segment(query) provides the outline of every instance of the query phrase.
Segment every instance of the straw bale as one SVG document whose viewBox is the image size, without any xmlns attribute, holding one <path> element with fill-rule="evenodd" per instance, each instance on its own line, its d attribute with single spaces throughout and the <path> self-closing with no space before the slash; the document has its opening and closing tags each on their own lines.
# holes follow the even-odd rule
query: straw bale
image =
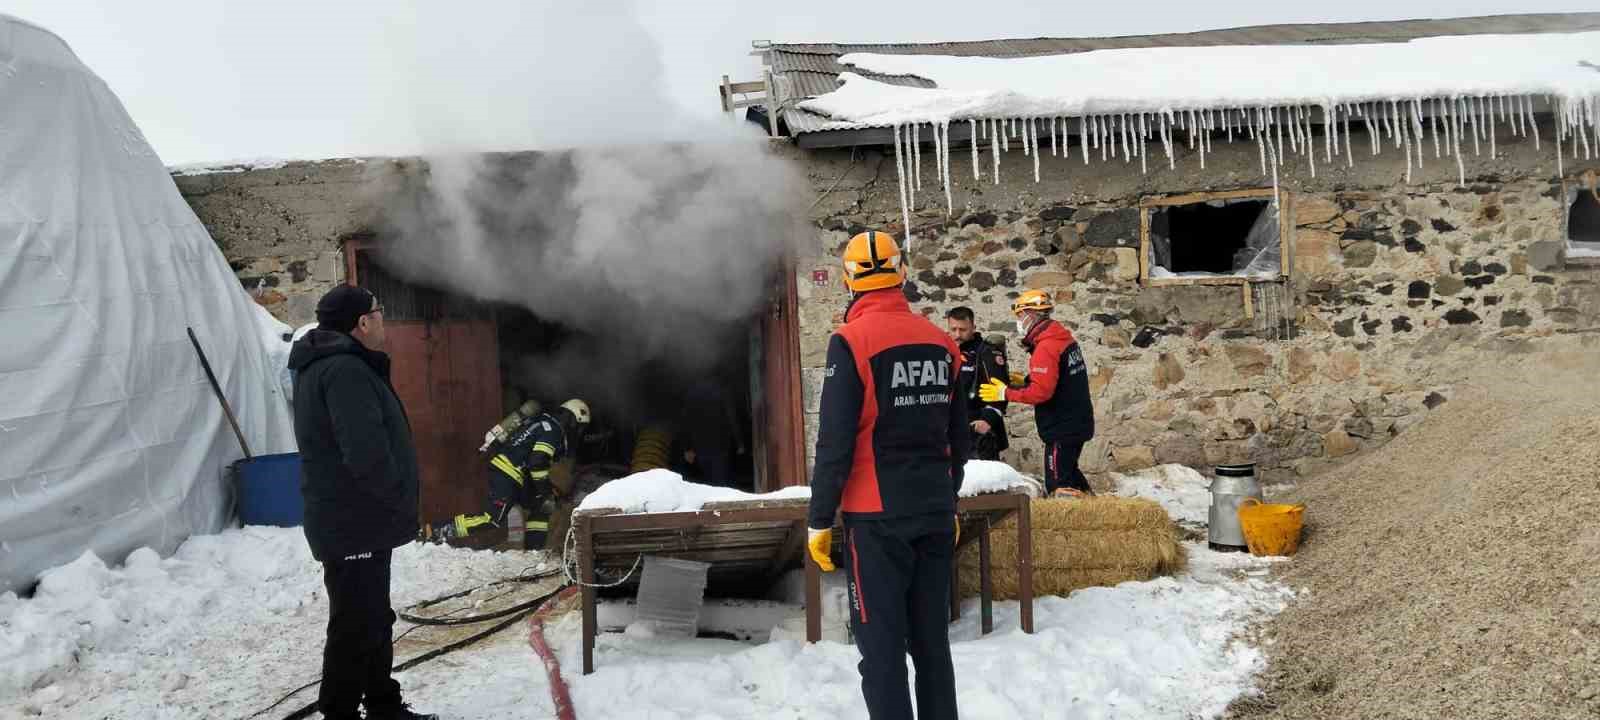
<svg viewBox="0 0 1600 720">
<path fill-rule="evenodd" d="M 1063 595 L 1084 587 L 1113 585 L 1128 581 L 1145 580 L 1182 571 L 1187 559 L 1177 540 L 1177 531 L 1166 512 L 1155 502 L 1138 498 L 1096 497 L 1081 499 L 1035 499 L 1031 506 L 1035 596 Z M 993 529 L 991 536 L 992 577 L 996 599 L 1014 599 L 1018 592 L 1015 518 L 1008 518 Z M 977 542 L 964 548 L 959 558 L 960 576 L 959 590 L 964 596 L 977 595 L 979 586 Z"/>
</svg>

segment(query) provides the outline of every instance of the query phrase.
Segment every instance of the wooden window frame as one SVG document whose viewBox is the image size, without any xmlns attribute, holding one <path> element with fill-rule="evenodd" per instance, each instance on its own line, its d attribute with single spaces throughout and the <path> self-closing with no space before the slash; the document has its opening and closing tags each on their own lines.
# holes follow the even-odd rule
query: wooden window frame
<svg viewBox="0 0 1600 720">
<path fill-rule="evenodd" d="M 1269 188 L 1189 193 L 1167 196 L 1144 196 L 1140 201 L 1139 281 L 1142 286 L 1151 287 L 1193 285 L 1238 285 L 1247 287 L 1254 283 L 1273 283 L 1287 281 L 1290 275 L 1293 221 L 1292 200 L 1290 192 Z M 1202 203 L 1218 200 L 1261 199 L 1272 202 L 1276 196 L 1278 202 L 1280 257 L 1280 276 L 1273 278 L 1259 278 L 1239 276 L 1158 278 L 1150 276 L 1151 258 L 1150 226 L 1152 210 L 1166 207 Z"/>
<path fill-rule="evenodd" d="M 1595 171 L 1591 170 L 1586 173 L 1563 178 L 1561 182 L 1561 209 L 1558 232 L 1562 248 L 1563 265 L 1578 267 L 1600 267 L 1600 258 L 1585 257 L 1575 258 L 1567 256 L 1566 250 L 1576 249 L 1570 235 L 1570 219 L 1571 207 L 1567 199 L 1572 190 L 1577 189 L 1580 193 L 1590 188 L 1590 178 Z M 1600 180 L 1596 180 L 1597 185 L 1600 185 Z M 1585 243 L 1590 246 L 1596 243 Z"/>
</svg>

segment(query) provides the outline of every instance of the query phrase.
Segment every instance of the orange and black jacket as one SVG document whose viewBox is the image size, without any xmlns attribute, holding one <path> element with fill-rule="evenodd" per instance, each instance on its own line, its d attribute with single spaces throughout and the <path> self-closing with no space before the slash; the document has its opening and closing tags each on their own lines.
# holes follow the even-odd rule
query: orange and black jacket
<svg viewBox="0 0 1600 720">
<path fill-rule="evenodd" d="M 1036 406 L 1035 416 L 1039 437 L 1047 444 L 1064 441 L 1087 441 L 1093 437 L 1095 429 L 1094 415 L 1089 390 L 1086 365 L 1079 345 L 1070 331 L 1055 320 L 1046 319 L 1034 327 L 1021 342 L 1030 353 L 1026 384 L 1020 388 L 1008 390 L 1006 396 L 1008 400 Z"/>
<path fill-rule="evenodd" d="M 836 511 L 882 518 L 954 512 L 970 444 L 965 405 L 956 394 L 961 355 L 953 341 L 926 319 L 913 313 L 898 287 L 864 293 L 849 308 L 844 325 L 830 338 L 821 404 L 809 516 L 811 528 L 832 528 Z"/>
</svg>

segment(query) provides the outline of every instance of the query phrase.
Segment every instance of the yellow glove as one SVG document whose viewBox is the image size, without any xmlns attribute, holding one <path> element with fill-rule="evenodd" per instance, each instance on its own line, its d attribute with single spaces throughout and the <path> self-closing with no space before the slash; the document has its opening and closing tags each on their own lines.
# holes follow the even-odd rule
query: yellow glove
<svg viewBox="0 0 1600 720">
<path fill-rule="evenodd" d="M 836 568 L 830 556 L 832 544 L 831 529 L 808 529 L 808 535 L 807 544 L 808 550 L 813 560 L 823 572 L 833 572 Z"/>
<path fill-rule="evenodd" d="M 1001 402 L 1005 400 L 1007 388 L 1006 384 L 1002 381 L 998 379 L 990 379 L 989 381 L 978 388 L 978 394 L 980 399 L 985 402 Z"/>
<path fill-rule="evenodd" d="M 1013 387 L 1021 387 L 1026 384 L 1027 376 L 1021 372 L 1013 371 L 1008 374 L 1009 380 L 1009 384 Z"/>
</svg>

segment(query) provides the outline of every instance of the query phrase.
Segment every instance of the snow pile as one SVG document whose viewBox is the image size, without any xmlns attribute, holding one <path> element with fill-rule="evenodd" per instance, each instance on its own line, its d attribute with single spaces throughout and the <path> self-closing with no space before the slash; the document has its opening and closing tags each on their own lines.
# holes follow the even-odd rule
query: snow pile
<svg viewBox="0 0 1600 720">
<path fill-rule="evenodd" d="M 1113 474 L 1116 495 L 1127 497 L 1138 497 L 1153 500 L 1160 504 L 1175 521 L 1202 524 L 1208 523 L 1209 509 L 1212 501 L 1209 489 L 1211 480 L 1192 468 L 1176 464 L 1166 464 L 1128 474 Z"/>
<path fill-rule="evenodd" d="M 1186 576 L 1079 591 L 1066 598 L 1041 598 L 1035 605 L 1036 635 L 1025 635 L 1018 629 L 1018 605 L 1012 601 L 994 604 L 994 634 L 980 637 L 978 612 L 973 600 L 950 630 L 961 716 L 965 718 L 1074 717 L 1093 718 L 1183 718 L 1216 716 L 1235 697 L 1252 688 L 1252 676 L 1264 666 L 1262 653 L 1239 638 L 1252 622 L 1282 609 L 1292 593 L 1265 578 L 1265 560 L 1215 553 L 1191 543 L 1192 571 Z M 827 642 L 814 645 L 782 640 L 754 647 L 737 642 L 704 640 L 666 642 L 606 633 L 598 638 L 595 675 L 569 677 L 580 718 L 637 718 L 648 707 L 652 716 L 722 718 L 767 717 L 810 718 L 865 718 L 856 665 L 860 656 L 851 645 Z M 562 642 L 563 666 L 578 667 L 577 618 L 569 617 L 551 631 Z"/>
<path fill-rule="evenodd" d="M 642 513 L 695 511 L 712 502 L 805 499 L 810 497 L 809 487 L 791 487 L 770 493 L 760 494 L 747 493 L 730 488 L 698 484 L 684 480 L 680 474 L 664 469 L 654 469 L 610 481 L 585 497 L 577 509 L 617 508 L 626 513 Z"/>
<path fill-rule="evenodd" d="M 0 594 L 0 717 L 6 716 L 10 702 L 25 703 L 49 717 L 237 717 L 249 706 L 317 677 L 327 609 L 320 565 L 312 559 L 300 528 L 251 527 L 189 538 L 166 560 L 147 547 L 133 552 L 122 567 L 110 568 L 91 552 L 43 574 L 33 598 L 21 599 L 13 593 Z M 412 544 L 396 549 L 392 574 L 393 602 L 397 607 L 529 570 L 542 556 L 523 553 L 476 552 L 433 545 Z"/>
<path fill-rule="evenodd" d="M 1175 165 L 1174 145 L 1181 142 L 1198 151 L 1202 169 L 1213 139 L 1248 138 L 1258 144 L 1262 175 L 1271 174 L 1275 188 L 1286 151 L 1303 158 L 1314 177 L 1320 148 L 1323 163 L 1355 162 L 1351 123 L 1366 130 L 1368 153 L 1377 155 L 1387 142 L 1406 154 L 1408 182 L 1414 165 L 1421 167 L 1430 143 L 1434 159 L 1450 155 L 1464 184 L 1463 147 L 1493 152 L 1500 126 L 1540 142 L 1534 111 L 1549 111 L 1556 115 L 1558 174 L 1564 145 L 1569 143 L 1574 157 L 1591 158 L 1600 145 L 1600 73 L 1594 69 L 1600 33 L 1436 37 L 1382 44 L 1133 48 L 1025 58 L 999 58 L 851 53 L 839 62 L 883 75 L 915 75 L 935 82 L 936 89 L 889 85 L 847 71 L 838 90 L 800 102 L 800 108 L 864 126 L 893 126 L 904 220 L 910 233 L 909 211 L 922 187 L 921 144 L 925 125 L 935 150 L 934 180 L 945 189 L 947 209 L 951 209 L 950 123 L 965 122 L 970 133 L 972 174 L 980 180 L 979 143 L 988 139 L 994 183 L 999 183 L 1000 152 L 1009 152 L 1013 139 L 1032 162 L 1036 182 L 1045 136 L 1053 156 L 1071 157 L 1071 135 L 1079 136 L 1079 156 L 1148 164 L 1147 143 L 1160 142 L 1170 168 Z"/>
<path fill-rule="evenodd" d="M 1038 481 L 1023 475 L 1004 462 L 983 460 L 970 460 L 965 464 L 963 485 L 959 493 L 959 497 L 971 497 L 982 494 L 1022 490 L 1038 495 L 1041 491 Z"/>
<path fill-rule="evenodd" d="M 277 158 L 255 158 L 224 161 L 212 161 L 182 164 L 167 167 L 173 176 L 185 176 L 230 173 L 241 173 L 246 171 L 279 169 L 284 167 L 291 161 Z"/>
</svg>

